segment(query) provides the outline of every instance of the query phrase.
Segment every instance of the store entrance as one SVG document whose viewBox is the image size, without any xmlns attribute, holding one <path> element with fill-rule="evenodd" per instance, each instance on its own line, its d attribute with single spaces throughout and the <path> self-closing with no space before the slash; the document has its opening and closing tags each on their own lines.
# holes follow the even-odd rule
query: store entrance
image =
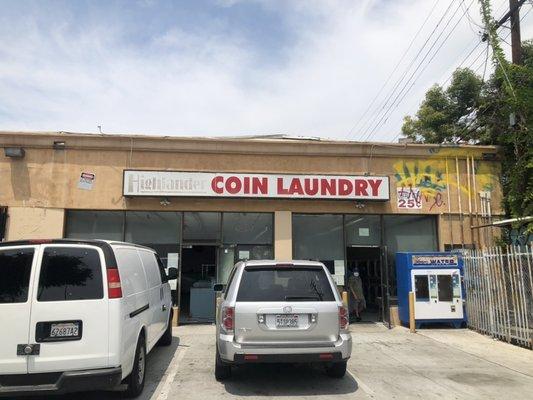
<svg viewBox="0 0 533 400">
<path fill-rule="evenodd" d="M 215 293 L 213 290 L 213 285 L 216 281 L 217 249 L 218 247 L 214 245 L 183 245 L 182 250 L 180 296 L 180 323 L 209 322 L 214 320 L 215 316 Z"/>
<path fill-rule="evenodd" d="M 377 322 L 383 320 L 383 297 L 382 284 L 381 249 L 378 247 L 359 247 L 354 246 L 346 248 L 347 263 L 348 269 L 346 279 L 346 287 L 349 288 L 349 282 L 350 276 L 356 267 L 358 271 L 361 279 L 364 297 L 364 308 L 361 314 L 361 322 Z M 349 291 L 350 312 L 354 311 L 354 299 Z"/>
</svg>

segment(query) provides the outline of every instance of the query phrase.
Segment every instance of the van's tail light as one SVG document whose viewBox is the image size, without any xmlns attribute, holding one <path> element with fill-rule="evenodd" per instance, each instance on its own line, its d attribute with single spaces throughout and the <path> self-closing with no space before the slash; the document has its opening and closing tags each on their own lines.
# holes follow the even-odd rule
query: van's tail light
<svg viewBox="0 0 533 400">
<path fill-rule="evenodd" d="M 341 306 L 340 308 L 339 306 L 339 326 L 341 330 L 345 330 L 348 329 L 349 323 L 349 317 L 348 310 L 345 306 Z"/>
<path fill-rule="evenodd" d="M 229 333 L 233 332 L 234 328 L 234 309 L 235 308 L 226 306 L 222 308 L 222 324 L 223 328 L 226 333 Z"/>
<path fill-rule="evenodd" d="M 108 294 L 108 298 L 112 299 L 113 298 L 122 298 L 122 293 L 121 284 L 119 272 L 117 268 L 108 268 L 107 271 Z"/>
</svg>

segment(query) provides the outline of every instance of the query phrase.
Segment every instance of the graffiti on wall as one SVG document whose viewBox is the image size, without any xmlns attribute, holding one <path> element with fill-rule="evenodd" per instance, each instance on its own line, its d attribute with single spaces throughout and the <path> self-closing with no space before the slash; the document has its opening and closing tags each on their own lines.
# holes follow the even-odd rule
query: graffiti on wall
<svg viewBox="0 0 533 400">
<path fill-rule="evenodd" d="M 448 174 L 447 176 L 446 160 L 441 159 L 417 160 L 408 161 L 400 160 L 393 165 L 395 172 L 394 176 L 396 180 L 397 191 L 397 207 L 401 209 L 422 209 L 425 205 L 429 211 L 435 211 L 446 205 L 447 188 L 457 187 L 465 196 L 473 196 L 473 187 L 469 188 L 465 178 L 461 176 L 461 181 L 458 188 L 456 177 L 455 161 L 448 160 Z M 495 186 L 498 174 L 493 163 L 475 162 L 475 171 L 477 190 L 491 192 Z M 465 163 L 464 159 L 460 162 Z"/>
</svg>

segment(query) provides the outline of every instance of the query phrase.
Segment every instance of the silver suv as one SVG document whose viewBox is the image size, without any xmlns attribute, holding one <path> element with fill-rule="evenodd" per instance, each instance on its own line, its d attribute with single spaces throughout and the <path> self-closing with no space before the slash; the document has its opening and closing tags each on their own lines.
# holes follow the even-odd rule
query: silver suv
<svg viewBox="0 0 533 400">
<path fill-rule="evenodd" d="M 347 310 L 343 304 L 330 273 L 322 263 L 309 261 L 278 262 L 270 260 L 238 262 L 230 274 L 227 285 L 215 284 L 215 290 L 223 292 L 217 302 L 216 331 L 216 351 L 215 374 L 217 381 L 230 377 L 232 365 L 254 363 L 324 363 L 328 376 L 340 378 L 345 375 L 347 361 L 351 354 L 352 341 L 348 328 L 349 320 Z"/>
</svg>

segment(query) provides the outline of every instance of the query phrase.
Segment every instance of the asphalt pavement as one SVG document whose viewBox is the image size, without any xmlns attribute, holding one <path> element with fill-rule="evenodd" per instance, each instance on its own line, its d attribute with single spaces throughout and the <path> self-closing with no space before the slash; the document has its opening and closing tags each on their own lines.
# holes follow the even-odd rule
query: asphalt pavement
<svg viewBox="0 0 533 400">
<path fill-rule="evenodd" d="M 327 377 L 321 367 L 305 365 L 248 365 L 235 369 L 232 378 L 221 384 L 214 379 L 214 325 L 191 325 L 174 328 L 174 341 L 171 347 L 156 347 L 148 357 L 148 373 L 145 389 L 140 400 L 192 400 L 245 398 L 250 400 L 263 398 L 328 399 L 483 399 L 528 398 L 533 392 L 533 351 L 506 344 L 468 330 L 438 329 L 425 329 L 413 334 L 401 327 L 389 330 L 381 324 L 363 323 L 350 326 L 354 342 L 352 357 L 349 362 L 347 375 L 341 380 Z M 119 392 L 112 393 L 94 392 L 53 397 L 53 399 L 100 400 L 122 398 Z"/>
</svg>

